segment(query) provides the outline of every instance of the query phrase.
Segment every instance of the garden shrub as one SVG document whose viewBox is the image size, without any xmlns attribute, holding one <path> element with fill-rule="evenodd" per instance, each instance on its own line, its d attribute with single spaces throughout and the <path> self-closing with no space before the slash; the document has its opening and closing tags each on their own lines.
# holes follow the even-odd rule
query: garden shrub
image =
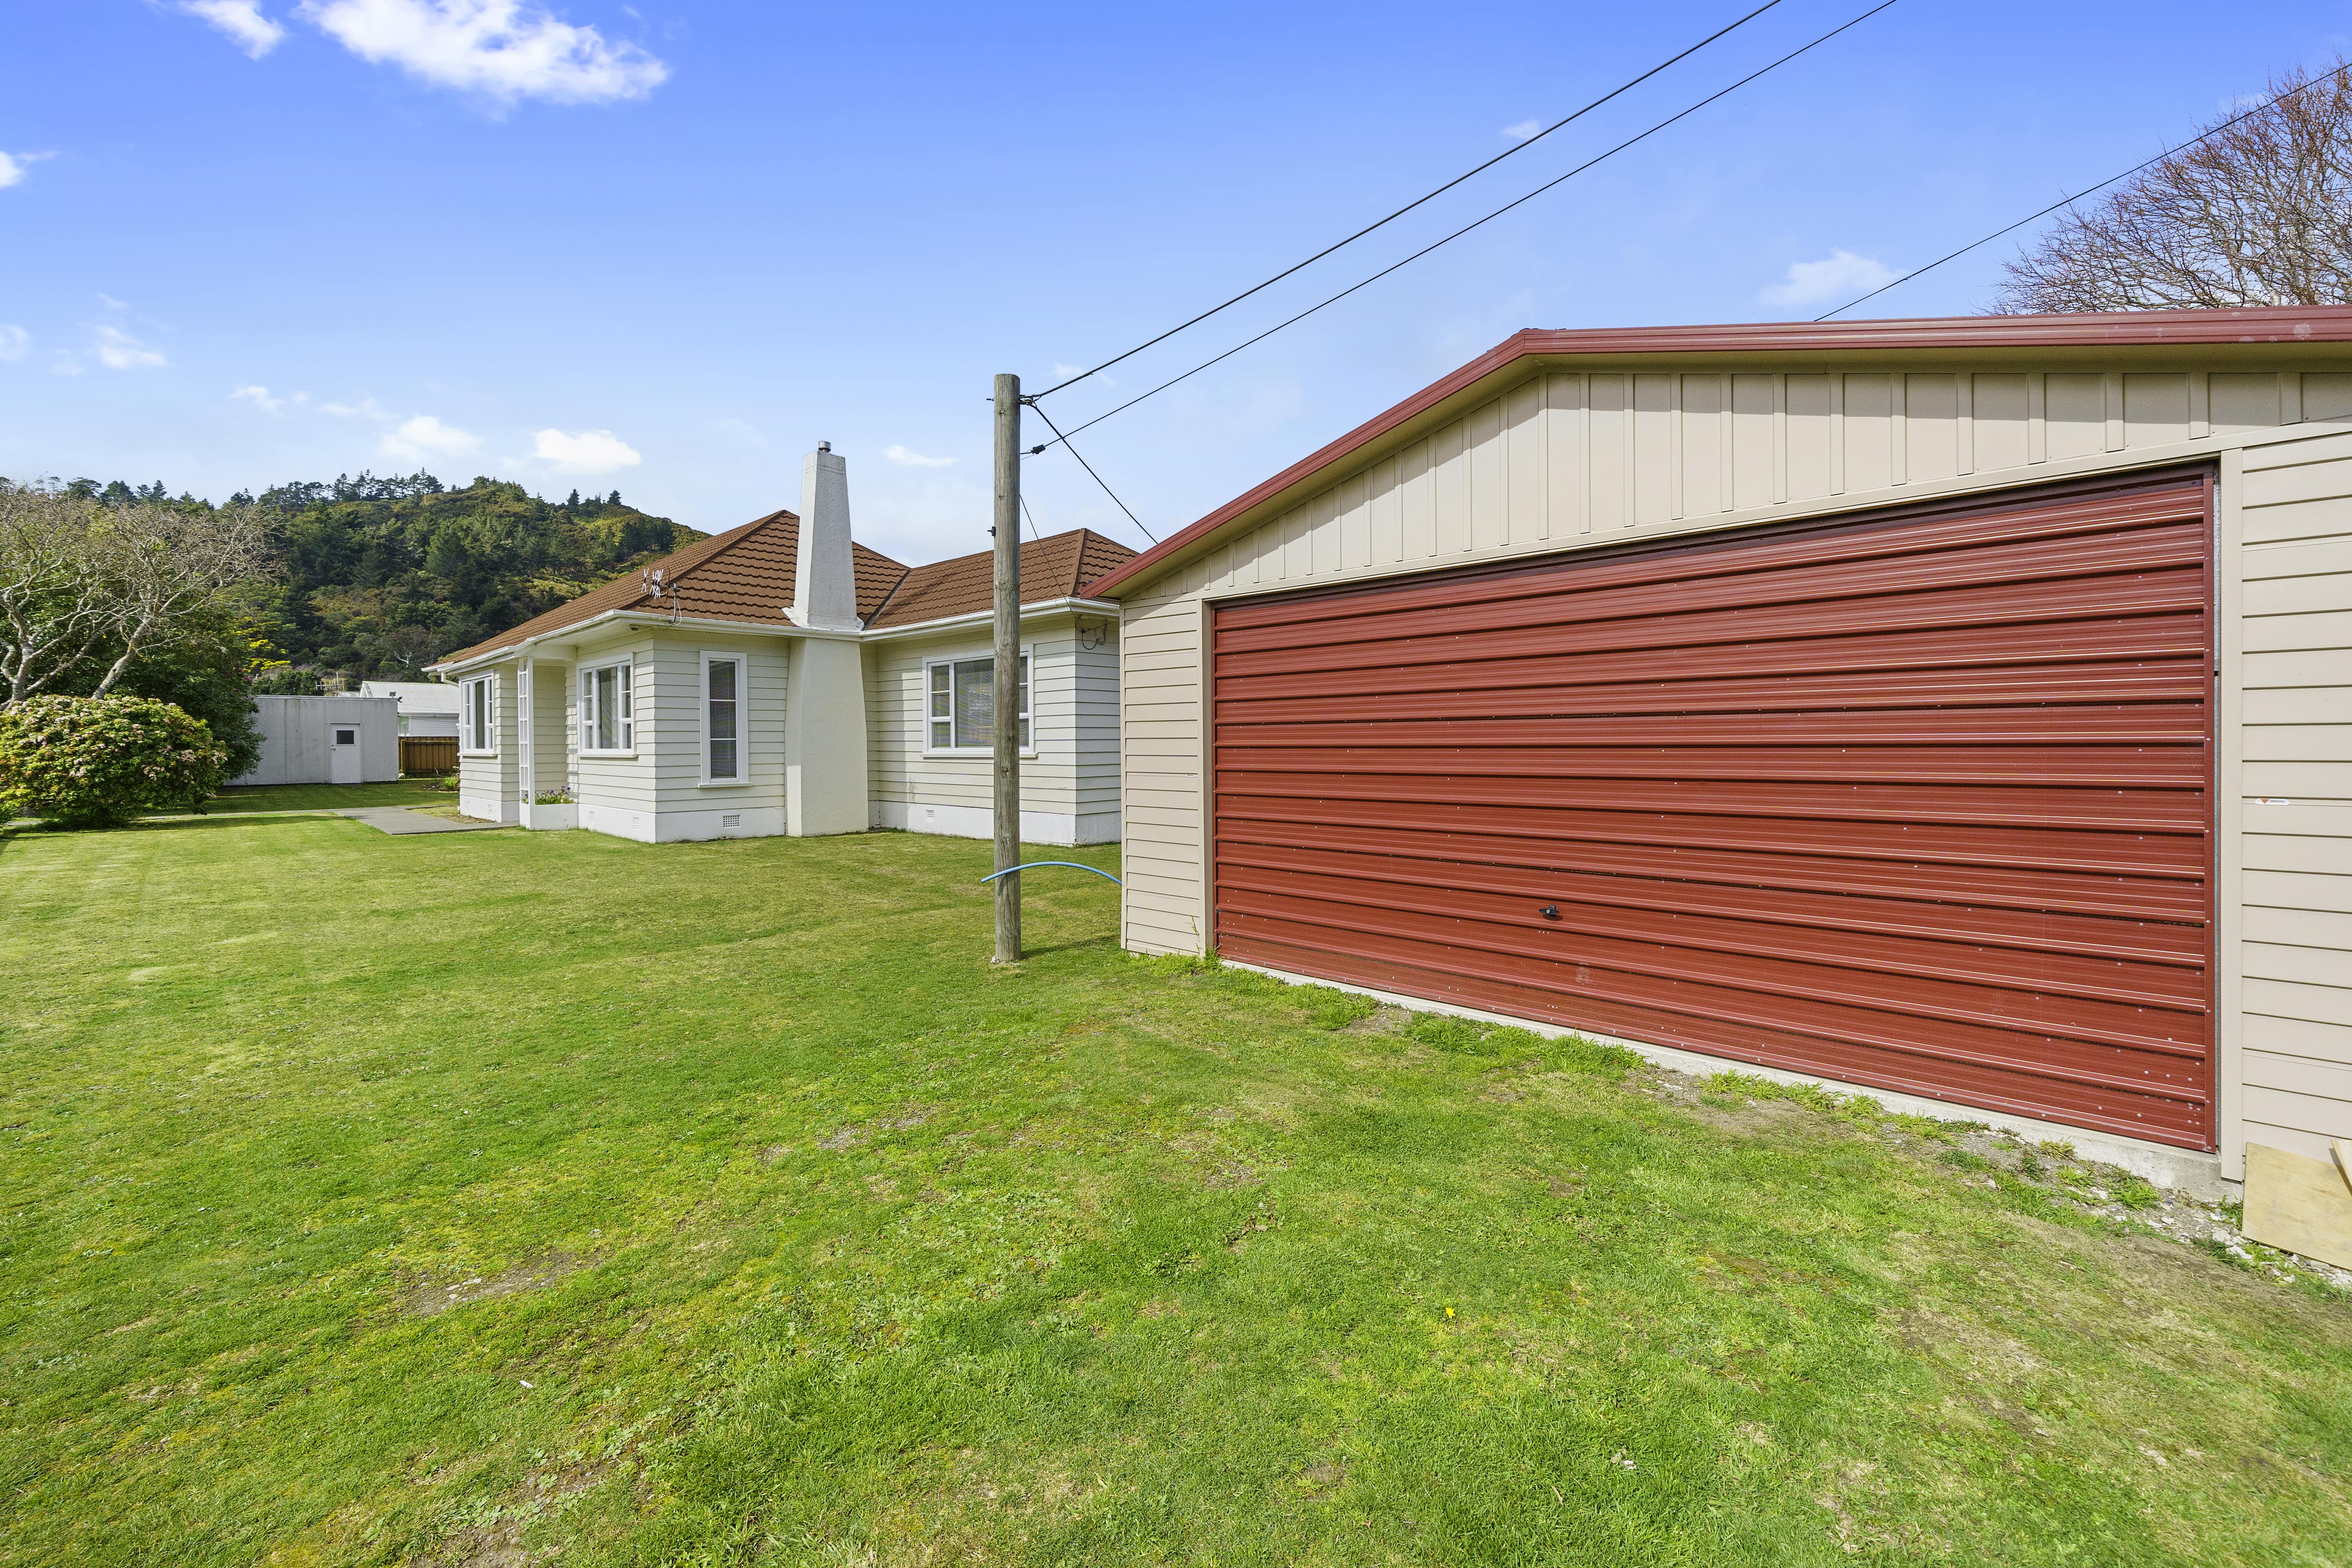
<svg viewBox="0 0 2352 1568">
<path fill-rule="evenodd" d="M 41 816 L 58 827 L 78 828 L 120 826 L 152 806 L 199 803 L 219 788 L 227 754 L 204 722 L 168 704 L 133 696 L 83 697 L 34 697 L 0 715 L 0 813 Z"/>
</svg>

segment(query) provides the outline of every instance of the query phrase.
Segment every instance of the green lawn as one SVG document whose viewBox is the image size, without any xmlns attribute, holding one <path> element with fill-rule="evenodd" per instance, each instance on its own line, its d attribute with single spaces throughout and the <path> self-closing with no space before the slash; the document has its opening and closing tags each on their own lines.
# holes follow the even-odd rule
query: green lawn
<svg viewBox="0 0 2352 1568">
<path fill-rule="evenodd" d="M 394 782 L 358 784 L 289 784 L 227 788 L 205 803 L 205 815 L 228 815 L 286 811 L 327 811 L 362 807 L 422 805 L 455 803 L 455 793 L 433 788 L 429 780 L 404 777 Z M 158 815 L 184 815 L 185 808 L 163 808 Z"/>
<path fill-rule="evenodd" d="M 1779 1102 L 1669 1093 L 1591 1048 L 1483 1041 L 1244 975 L 1130 959 L 1115 950 L 1115 889 L 1077 871 L 1031 875 L 1028 962 L 990 967 L 984 845 L 896 835 L 650 847 L 581 833 L 390 837 L 334 817 L 195 817 L 108 834 L 0 836 L 0 1563 L 52 1564 L 1001 1563 L 2344 1563 L 2352 1535 L 2352 1307 L 2097 1217 L 1944 1145 Z"/>
</svg>

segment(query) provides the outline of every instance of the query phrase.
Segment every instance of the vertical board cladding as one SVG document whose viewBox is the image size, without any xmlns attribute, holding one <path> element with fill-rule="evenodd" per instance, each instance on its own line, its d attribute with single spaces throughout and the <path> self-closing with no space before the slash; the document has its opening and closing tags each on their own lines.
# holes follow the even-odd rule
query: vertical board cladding
<svg viewBox="0 0 2352 1568">
<path fill-rule="evenodd" d="M 1900 502 L 1908 485 L 1964 481 L 1983 486 L 2029 484 L 2057 462 L 2109 460 L 2111 436 L 2127 451 L 2177 438 L 2185 409 L 2187 439 L 2242 442 L 2313 420 L 2352 420 L 2352 374 L 2312 372 L 2044 373 L 2011 367 L 1904 373 L 1899 421 L 1893 377 L 1886 372 L 1743 371 L 1731 376 L 1727 458 L 1722 377 L 1714 372 L 1648 375 L 1620 370 L 1543 374 L 1497 395 L 1490 419 L 1464 417 L 1357 464 L 1335 466 L 1325 491 L 1229 537 L 1128 597 L 1124 604 L 1122 773 L 1129 872 L 1125 940 L 1140 952 L 1199 952 L 1207 940 L 1204 778 L 1198 757 L 1202 602 L 1446 564 L 1551 553 L 1624 538 L 1639 527 L 1688 527 L 1714 517 L 1753 522 L 1760 507 L 1789 516 L 1835 505 Z M 1325 512 L 1334 517 L 1341 543 L 1336 565 L 1285 542 Z M 1482 490 L 1469 482 L 1469 457 L 1488 431 L 1503 450 L 1480 464 L 1500 480 Z M 1689 510 L 1695 500 L 1719 497 L 1727 461 L 1733 513 Z M 1475 519 L 1463 510 L 1492 503 L 1508 513 Z"/>
<path fill-rule="evenodd" d="M 2242 464 L 2239 557 L 2242 623 L 2239 726 L 2242 996 L 2238 1005 L 2245 1139 L 2325 1161 L 2330 1139 L 2352 1138 L 2352 437 L 2338 434 L 2249 447 Z M 2304 376 L 2305 403 L 2345 395 L 2315 374 Z"/>
<path fill-rule="evenodd" d="M 2216 1144 L 2212 990 L 2212 479 L 2200 469 L 1679 539 L 1215 605 L 1211 658 L 1216 947 L 1241 961 L 2196 1149 Z M 1876 472 L 1922 458 L 1903 410 L 1949 402 L 1850 376 Z M 1137 812 L 1150 793 L 1130 753 L 1130 931 L 1182 918 L 1153 901 L 1161 855 L 1143 853 Z M 1136 682 L 1161 634 L 1150 615 L 1129 623 L 1129 716 L 1164 692 L 1172 742 L 1193 723 L 1180 680 Z M 1722 494 L 1693 483 L 1685 506 Z"/>
</svg>

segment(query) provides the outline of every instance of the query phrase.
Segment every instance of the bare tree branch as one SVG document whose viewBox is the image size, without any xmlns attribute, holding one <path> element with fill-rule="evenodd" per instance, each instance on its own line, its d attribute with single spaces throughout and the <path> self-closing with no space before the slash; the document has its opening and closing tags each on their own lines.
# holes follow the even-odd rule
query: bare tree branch
<svg viewBox="0 0 2352 1568">
<path fill-rule="evenodd" d="M 233 507 L 213 510 L 182 510 L 154 502 L 107 508 L 101 531 L 101 552 L 111 589 L 110 627 L 121 651 L 91 695 L 105 696 L 139 654 L 153 641 L 170 637 L 194 616 L 224 606 L 235 587 L 266 572 L 268 563 L 264 527 L 257 506 Z"/>
<path fill-rule="evenodd" d="M 2290 94 L 2137 175 L 2091 207 L 2071 209 L 2038 244 L 2005 265 L 2009 275 L 1993 305 L 1997 313 L 2067 313 L 2115 310 L 2352 303 L 2352 68 L 2341 55 L 2323 74 L 2294 69 L 2271 84 L 2271 95 Z"/>
<path fill-rule="evenodd" d="M 95 502 L 39 485 L 17 486 L 0 481 L 0 678 L 7 688 L 0 708 L 10 707 L 41 691 L 82 656 L 110 622 L 111 605 L 97 542 L 101 511 Z"/>
</svg>

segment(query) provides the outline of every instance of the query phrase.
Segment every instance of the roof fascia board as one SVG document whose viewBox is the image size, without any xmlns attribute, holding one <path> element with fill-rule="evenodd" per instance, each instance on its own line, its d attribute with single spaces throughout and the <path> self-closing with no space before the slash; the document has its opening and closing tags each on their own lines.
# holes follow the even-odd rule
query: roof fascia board
<svg viewBox="0 0 2352 1568">
<path fill-rule="evenodd" d="M 425 666 L 428 670 L 456 674 L 526 657 L 533 647 L 553 643 L 579 641 L 626 620 L 640 623 L 631 630 L 688 629 L 779 637 L 796 639 L 856 642 L 887 640 L 989 624 L 992 610 L 882 629 L 832 631 L 808 629 L 789 622 L 758 623 L 712 617 L 684 616 L 674 621 L 667 616 L 631 609 L 614 609 L 462 661 Z M 1024 621 L 1065 613 L 1096 613 L 1117 616 L 1120 605 L 1110 600 L 1067 596 L 1024 605 L 1021 613 Z"/>
<path fill-rule="evenodd" d="M 993 611 L 981 611 L 894 627 L 869 630 L 862 634 L 866 641 L 894 640 L 917 636 L 948 632 L 989 625 L 992 620 Z M 1032 602 L 1021 607 L 1021 620 L 1027 621 L 1066 613 L 1095 613 L 1117 616 L 1121 607 L 1114 601 L 1087 597 L 1066 596 L 1055 599 Z"/>
<path fill-rule="evenodd" d="M 2096 365 L 2112 369 L 2352 369 L 2352 305 L 2276 310 L 2158 311 L 2071 317 L 1983 317 L 1816 323 L 1774 323 L 1647 329 L 1525 330 L 1096 581 L 1094 592 L 1120 598 L 1187 562 L 1226 534 L 1248 529 L 1303 500 L 1333 480 L 1339 465 L 1365 466 L 1539 374 L 1650 369 L 1812 371 Z"/>
</svg>

